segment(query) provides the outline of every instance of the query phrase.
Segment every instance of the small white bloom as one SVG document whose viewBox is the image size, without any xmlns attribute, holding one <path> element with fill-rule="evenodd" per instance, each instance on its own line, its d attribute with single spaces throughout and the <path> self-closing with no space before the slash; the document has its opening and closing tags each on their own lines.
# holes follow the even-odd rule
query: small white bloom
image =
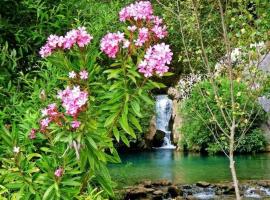
<svg viewBox="0 0 270 200">
<path fill-rule="evenodd" d="M 14 146 L 13 151 L 13 152 L 17 154 L 18 153 L 20 152 L 20 147 L 18 147 Z"/>
<path fill-rule="evenodd" d="M 69 72 L 69 78 L 75 78 L 76 77 L 76 73 L 74 71 L 70 71 L 72 72 Z"/>
</svg>

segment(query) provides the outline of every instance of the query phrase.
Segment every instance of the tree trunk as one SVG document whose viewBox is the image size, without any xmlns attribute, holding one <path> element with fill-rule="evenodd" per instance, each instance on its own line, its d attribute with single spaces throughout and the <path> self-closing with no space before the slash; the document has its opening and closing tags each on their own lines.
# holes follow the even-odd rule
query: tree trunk
<svg viewBox="0 0 270 200">
<path fill-rule="evenodd" d="M 230 163 L 230 168 L 232 176 L 234 186 L 235 190 L 236 200 L 241 200 L 241 199 L 238 183 L 236 172 L 235 166 L 234 155 L 234 134 L 231 134 L 230 143 L 229 157 Z"/>
</svg>

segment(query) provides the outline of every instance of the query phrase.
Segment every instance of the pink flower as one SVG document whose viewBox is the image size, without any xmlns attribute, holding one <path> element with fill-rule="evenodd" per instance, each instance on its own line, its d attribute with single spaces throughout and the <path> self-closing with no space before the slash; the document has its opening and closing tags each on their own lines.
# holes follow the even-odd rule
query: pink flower
<svg viewBox="0 0 270 200">
<path fill-rule="evenodd" d="M 56 177 L 61 177 L 62 176 L 64 171 L 63 168 L 61 168 L 61 167 L 57 169 L 54 174 Z"/>
<path fill-rule="evenodd" d="M 155 25 L 151 30 L 154 32 L 156 37 L 160 39 L 162 39 L 167 36 L 168 32 L 167 33 L 167 28 L 164 24 L 164 26 Z"/>
<path fill-rule="evenodd" d="M 73 79 L 74 78 L 76 77 L 76 73 L 74 71 L 70 71 L 72 72 L 69 72 L 69 78 Z"/>
<path fill-rule="evenodd" d="M 79 74 L 81 79 L 84 80 L 88 78 L 88 72 L 86 70 L 82 70 Z"/>
<path fill-rule="evenodd" d="M 124 33 L 118 32 L 116 33 L 109 33 L 102 38 L 101 43 L 101 50 L 111 58 L 115 58 L 119 50 L 119 45 L 124 39 Z"/>
<path fill-rule="evenodd" d="M 143 45 L 147 40 L 148 42 L 149 36 L 149 32 L 147 28 L 143 27 L 144 28 L 140 28 L 139 31 L 138 39 L 136 40 L 135 41 L 135 45 L 138 46 L 143 46 Z"/>
<path fill-rule="evenodd" d="M 43 58 L 50 56 L 52 53 L 52 49 L 50 48 L 48 44 L 47 44 L 42 47 L 41 48 L 39 52 L 40 56 Z"/>
<path fill-rule="evenodd" d="M 128 26 L 127 29 L 132 32 L 133 32 L 138 28 L 134 25 L 132 26 Z"/>
<path fill-rule="evenodd" d="M 36 129 L 31 129 L 29 136 L 30 139 L 35 139 L 36 137 L 36 131 L 37 133 Z"/>
<path fill-rule="evenodd" d="M 48 109 L 46 108 L 41 110 L 42 117 L 49 115 L 48 114 Z"/>
<path fill-rule="evenodd" d="M 130 41 L 125 39 L 124 38 L 123 44 L 123 48 L 128 48 L 130 45 Z"/>
<path fill-rule="evenodd" d="M 78 129 L 81 123 L 80 121 L 75 120 L 71 122 L 71 127 L 76 129 L 77 127 Z"/>
<path fill-rule="evenodd" d="M 85 27 L 79 27 L 77 30 L 77 43 L 79 47 L 83 47 L 87 45 L 88 45 L 93 38 L 90 34 L 88 34 Z"/>
<path fill-rule="evenodd" d="M 151 20 L 152 20 L 155 25 L 159 25 L 163 24 L 163 19 L 158 16 L 152 16 Z"/>
<path fill-rule="evenodd" d="M 45 118 L 40 121 L 41 129 L 44 129 L 50 125 L 48 124 L 52 121 L 48 118 Z"/>
<path fill-rule="evenodd" d="M 151 5 L 150 1 L 142 1 L 138 2 L 134 3 L 136 4 L 131 4 L 128 6 L 122 9 L 119 13 L 119 15 L 120 21 L 133 20 L 137 21 L 138 20 L 145 20 L 150 19 L 153 13 L 152 5 Z"/>
<path fill-rule="evenodd" d="M 170 61 L 171 63 L 173 53 L 171 51 L 169 47 L 169 45 L 167 45 L 164 43 L 160 44 L 158 44 L 153 46 L 148 49 L 147 50 L 143 60 L 141 62 L 138 66 L 139 70 L 139 72 L 143 73 L 145 77 L 151 77 L 154 73 L 158 75 L 158 76 L 162 76 L 163 74 L 169 70 L 169 67 L 165 65 L 170 64 Z"/>
<path fill-rule="evenodd" d="M 75 43 L 76 43 L 77 37 L 77 30 L 74 29 L 68 32 L 67 33 L 65 37 L 65 40 L 63 46 L 64 49 L 68 49 L 72 48 Z"/>
<path fill-rule="evenodd" d="M 66 33 L 66 35 L 64 36 L 50 35 L 47 40 L 46 44 L 42 47 L 41 48 L 39 53 L 43 58 L 46 57 L 50 56 L 54 50 L 59 49 L 70 49 L 76 44 L 80 47 L 84 47 L 90 43 L 93 38 L 89 33 L 88 34 L 85 27 L 79 27 L 78 29 L 74 29 Z"/>
<path fill-rule="evenodd" d="M 54 49 L 58 47 L 58 44 L 59 36 L 55 35 L 50 35 L 47 40 L 47 43 L 50 48 Z"/>
<path fill-rule="evenodd" d="M 62 103 L 62 105 L 65 109 L 67 114 L 74 117 L 78 115 L 84 105 L 86 105 L 88 98 L 88 93 L 85 91 L 81 91 L 79 86 L 74 86 L 72 90 L 69 86 L 64 90 L 58 92 L 57 98 L 61 99 Z"/>
</svg>

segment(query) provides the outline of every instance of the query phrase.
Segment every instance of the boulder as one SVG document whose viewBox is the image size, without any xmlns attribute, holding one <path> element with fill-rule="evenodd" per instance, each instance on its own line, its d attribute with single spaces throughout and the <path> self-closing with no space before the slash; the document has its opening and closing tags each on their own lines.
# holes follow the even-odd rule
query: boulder
<svg viewBox="0 0 270 200">
<path fill-rule="evenodd" d="M 172 128 L 172 139 L 174 144 L 178 144 L 181 139 L 180 129 L 182 121 L 182 119 L 179 112 L 180 102 L 176 100 L 173 100 L 172 113 L 172 119 L 173 123 Z"/>
<path fill-rule="evenodd" d="M 165 132 L 161 130 L 157 130 L 155 134 L 153 139 L 152 144 L 154 147 L 161 147 L 164 141 L 165 133 Z"/>
<path fill-rule="evenodd" d="M 170 186 L 172 183 L 169 181 L 165 179 L 163 180 L 159 180 L 152 183 L 153 186 Z"/>
<path fill-rule="evenodd" d="M 196 183 L 196 186 L 200 187 L 205 188 L 210 186 L 210 183 L 202 181 L 200 181 Z"/>
<path fill-rule="evenodd" d="M 143 187 L 138 187 L 134 188 L 130 190 L 128 190 L 124 198 L 126 200 L 134 200 L 147 197 L 147 193 L 148 193 L 147 189 Z"/>
<path fill-rule="evenodd" d="M 150 121 L 150 122 L 149 126 L 148 131 L 145 136 L 145 139 L 148 141 L 152 141 L 155 135 L 157 130 L 156 125 L 156 116 L 153 116 Z"/>
<path fill-rule="evenodd" d="M 173 185 L 168 187 L 168 192 L 172 198 L 174 198 L 180 195 L 180 190 L 177 186 Z"/>
</svg>

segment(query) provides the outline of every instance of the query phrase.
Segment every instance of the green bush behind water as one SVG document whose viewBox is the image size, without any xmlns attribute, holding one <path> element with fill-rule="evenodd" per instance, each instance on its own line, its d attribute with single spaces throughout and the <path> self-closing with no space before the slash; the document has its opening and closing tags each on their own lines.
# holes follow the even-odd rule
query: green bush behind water
<svg viewBox="0 0 270 200">
<path fill-rule="evenodd" d="M 181 133 L 183 133 L 184 138 L 182 142 L 182 145 L 189 150 L 198 151 L 206 151 L 210 153 L 216 153 L 222 151 L 208 127 L 210 127 L 220 140 L 220 143 L 225 150 L 228 150 L 228 140 L 217 125 L 208 109 L 206 105 L 210 107 L 217 120 L 223 129 L 228 132 L 226 125 L 221 113 L 217 102 L 214 97 L 214 93 L 212 85 L 208 79 L 195 85 L 188 99 L 184 101 L 180 109 L 183 116 L 183 125 L 181 128 Z M 257 114 L 257 116 L 247 133 L 241 141 L 236 151 L 241 152 L 254 152 L 263 151 L 265 148 L 266 142 L 261 130 L 259 128 L 261 124 L 265 119 L 265 114 L 256 102 L 249 94 L 249 89 L 245 83 L 234 81 L 234 89 L 235 103 L 239 106 L 237 110 L 237 120 L 241 122 L 236 129 L 236 139 L 238 139 L 245 128 L 251 121 L 245 122 L 250 114 L 252 121 Z M 217 82 L 217 92 L 222 100 L 222 104 L 225 108 L 227 114 L 232 115 L 232 109 L 230 106 L 231 97 L 230 92 L 230 81 L 225 78 L 220 78 Z M 205 97 L 201 97 L 201 91 L 205 93 Z"/>
</svg>

